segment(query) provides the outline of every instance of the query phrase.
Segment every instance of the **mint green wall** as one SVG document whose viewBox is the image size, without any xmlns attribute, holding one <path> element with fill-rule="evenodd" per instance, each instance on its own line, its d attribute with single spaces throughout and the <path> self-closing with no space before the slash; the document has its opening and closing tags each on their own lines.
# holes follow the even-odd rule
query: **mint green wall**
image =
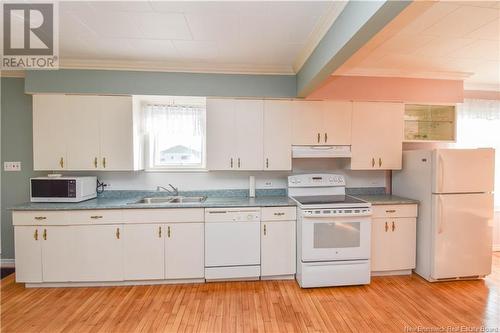
<svg viewBox="0 0 500 333">
<path fill-rule="evenodd" d="M 14 258 L 14 240 L 11 214 L 8 208 L 14 205 L 29 201 L 29 188 L 28 179 L 34 175 L 33 168 L 32 143 L 32 100 L 31 95 L 24 94 L 24 79 L 20 78 L 1 78 L 1 159 L 2 163 L 1 180 L 1 240 L 2 258 Z M 22 172 L 7 172 L 3 171 L 3 161 L 21 161 Z"/>
<path fill-rule="evenodd" d="M 254 75 L 232 74 L 184 73 L 135 71 L 62 69 L 61 70 L 37 71 L 27 71 L 25 79 L 25 92 L 30 93 L 66 93 L 99 94 L 172 95 L 246 97 L 296 97 L 296 75 Z"/>
</svg>

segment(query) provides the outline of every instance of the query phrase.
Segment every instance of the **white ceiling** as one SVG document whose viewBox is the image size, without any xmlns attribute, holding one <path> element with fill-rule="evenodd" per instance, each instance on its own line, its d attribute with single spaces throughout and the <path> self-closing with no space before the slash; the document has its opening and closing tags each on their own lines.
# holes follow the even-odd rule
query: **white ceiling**
<svg viewBox="0 0 500 333">
<path fill-rule="evenodd" d="M 474 89 L 500 90 L 500 1 L 445 1 L 441 2 L 414 2 L 407 10 L 419 15 L 413 15 L 403 12 L 400 19 L 396 18 L 386 29 L 360 50 L 358 54 L 336 71 L 333 75 L 355 75 L 441 78 L 446 79 L 454 78 L 465 79 L 465 88 Z"/>
<path fill-rule="evenodd" d="M 334 8 L 331 1 L 273 2 L 218 2 L 114 1 L 92 2 L 61 2 L 59 7 L 60 55 L 62 67 L 144 68 L 173 70 L 275 73 L 294 73 L 294 64 L 324 20 Z"/>
</svg>

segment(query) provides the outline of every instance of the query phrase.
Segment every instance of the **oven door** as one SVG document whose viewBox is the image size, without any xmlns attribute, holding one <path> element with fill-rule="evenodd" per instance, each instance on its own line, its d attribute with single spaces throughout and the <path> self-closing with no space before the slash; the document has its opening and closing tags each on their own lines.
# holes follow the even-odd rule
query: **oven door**
<svg viewBox="0 0 500 333">
<path fill-rule="evenodd" d="M 301 225 L 302 262 L 310 262 L 340 260 L 349 260 L 370 259 L 371 219 L 368 215 L 359 217 L 303 217 Z"/>
</svg>

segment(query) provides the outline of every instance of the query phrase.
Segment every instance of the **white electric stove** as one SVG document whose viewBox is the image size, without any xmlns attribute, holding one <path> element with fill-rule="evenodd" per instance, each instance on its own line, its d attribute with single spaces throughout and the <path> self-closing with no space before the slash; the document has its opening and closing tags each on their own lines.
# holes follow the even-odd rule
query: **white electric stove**
<svg viewBox="0 0 500 333">
<path fill-rule="evenodd" d="M 297 202 L 297 281 L 302 288 L 370 284 L 371 204 L 346 194 L 345 187 L 345 180 L 342 175 L 326 174 L 303 174 L 288 177 L 288 186 L 289 196 Z"/>
</svg>

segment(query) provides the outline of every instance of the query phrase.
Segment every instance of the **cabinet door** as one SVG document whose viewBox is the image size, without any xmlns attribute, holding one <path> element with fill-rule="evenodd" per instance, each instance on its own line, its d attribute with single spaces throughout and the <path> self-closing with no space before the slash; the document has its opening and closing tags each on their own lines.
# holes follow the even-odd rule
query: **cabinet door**
<svg viewBox="0 0 500 333">
<path fill-rule="evenodd" d="M 372 222 L 371 261 L 371 271 L 381 271 L 394 270 L 392 264 L 393 248 L 391 244 L 392 239 L 390 222 L 385 219 L 373 218 Z"/>
<path fill-rule="evenodd" d="M 67 109 L 66 104 L 67 100 L 65 95 L 33 95 L 33 146 L 34 170 L 59 170 L 67 168 L 67 157 L 66 153 L 67 149 L 66 128 L 67 130 Z"/>
<path fill-rule="evenodd" d="M 270 222 L 261 222 L 261 276 L 274 276 L 295 274 L 296 262 L 296 256 L 295 225 L 295 221 L 274 221 Z"/>
<path fill-rule="evenodd" d="M 133 118 L 132 101 L 131 97 L 125 96 L 100 96 L 100 155 L 98 167 L 104 170 L 111 170 L 115 171 L 126 170 L 134 170 L 134 129 Z"/>
<path fill-rule="evenodd" d="M 360 170 L 385 169 L 401 169 L 402 157 L 403 121 L 404 105 L 401 103 L 357 102 L 353 104 L 352 131 L 352 148 L 351 169 Z"/>
<path fill-rule="evenodd" d="M 68 158 L 67 169 L 72 170 L 94 170 L 99 168 L 99 154 L 100 132 L 101 96 L 67 96 L 68 103 L 67 108 L 68 118 L 67 127 L 68 131 L 67 142 L 67 154 Z"/>
<path fill-rule="evenodd" d="M 207 99 L 207 123 L 206 136 L 207 162 L 207 168 L 210 170 L 232 170 L 236 169 L 235 158 L 233 154 L 236 147 L 235 143 L 234 134 L 235 121 L 234 114 L 234 107 L 233 100 L 225 99 Z"/>
<path fill-rule="evenodd" d="M 416 254 L 416 218 L 398 218 L 390 220 L 391 240 L 392 255 L 391 256 L 391 270 L 407 270 L 415 268 Z"/>
<path fill-rule="evenodd" d="M 41 234 L 43 282 L 66 282 L 71 281 L 71 276 L 74 272 L 74 266 L 78 264 L 78 263 L 74 261 L 74 251 L 73 247 L 74 243 L 73 230 L 70 226 L 45 226 L 40 228 Z"/>
<path fill-rule="evenodd" d="M 72 281 L 119 281 L 123 280 L 123 242 L 122 237 L 123 229 L 123 225 L 91 225 L 87 226 L 71 226 L 74 231 L 74 249 L 75 253 L 74 258 L 75 266 Z"/>
<path fill-rule="evenodd" d="M 263 170 L 291 170 L 291 156 L 292 134 L 292 116 L 294 103 L 291 101 L 264 101 L 264 131 L 263 135 L 264 153 L 264 161 Z"/>
<path fill-rule="evenodd" d="M 165 227 L 160 224 L 126 224 L 124 227 L 123 237 L 124 247 L 124 280 L 140 280 L 163 279 L 165 274 L 164 267 L 164 239 Z"/>
<path fill-rule="evenodd" d="M 292 140 L 294 145 L 313 145 L 324 144 L 322 135 L 324 126 L 323 125 L 323 110 L 320 102 L 301 101 L 297 102 L 294 102 L 295 106 L 293 113 L 292 132 Z"/>
<path fill-rule="evenodd" d="M 40 228 L 32 226 L 17 226 L 14 228 L 15 238 L 15 270 L 16 282 L 30 282 L 34 283 L 38 282 L 42 282 L 42 273 L 41 240 Z"/>
<path fill-rule="evenodd" d="M 322 102 L 323 114 L 323 125 L 324 129 L 322 135 L 323 143 L 329 145 L 351 145 L 351 131 L 352 109 L 352 102 L 331 102 Z"/>
<path fill-rule="evenodd" d="M 173 223 L 166 225 L 165 258 L 165 279 L 187 279 L 204 278 L 204 223 Z"/>
<path fill-rule="evenodd" d="M 263 100 L 234 100 L 235 105 L 234 114 L 236 122 L 234 138 L 236 142 L 236 149 L 235 153 L 236 161 L 236 166 L 238 170 L 262 170 L 263 162 Z"/>
</svg>

